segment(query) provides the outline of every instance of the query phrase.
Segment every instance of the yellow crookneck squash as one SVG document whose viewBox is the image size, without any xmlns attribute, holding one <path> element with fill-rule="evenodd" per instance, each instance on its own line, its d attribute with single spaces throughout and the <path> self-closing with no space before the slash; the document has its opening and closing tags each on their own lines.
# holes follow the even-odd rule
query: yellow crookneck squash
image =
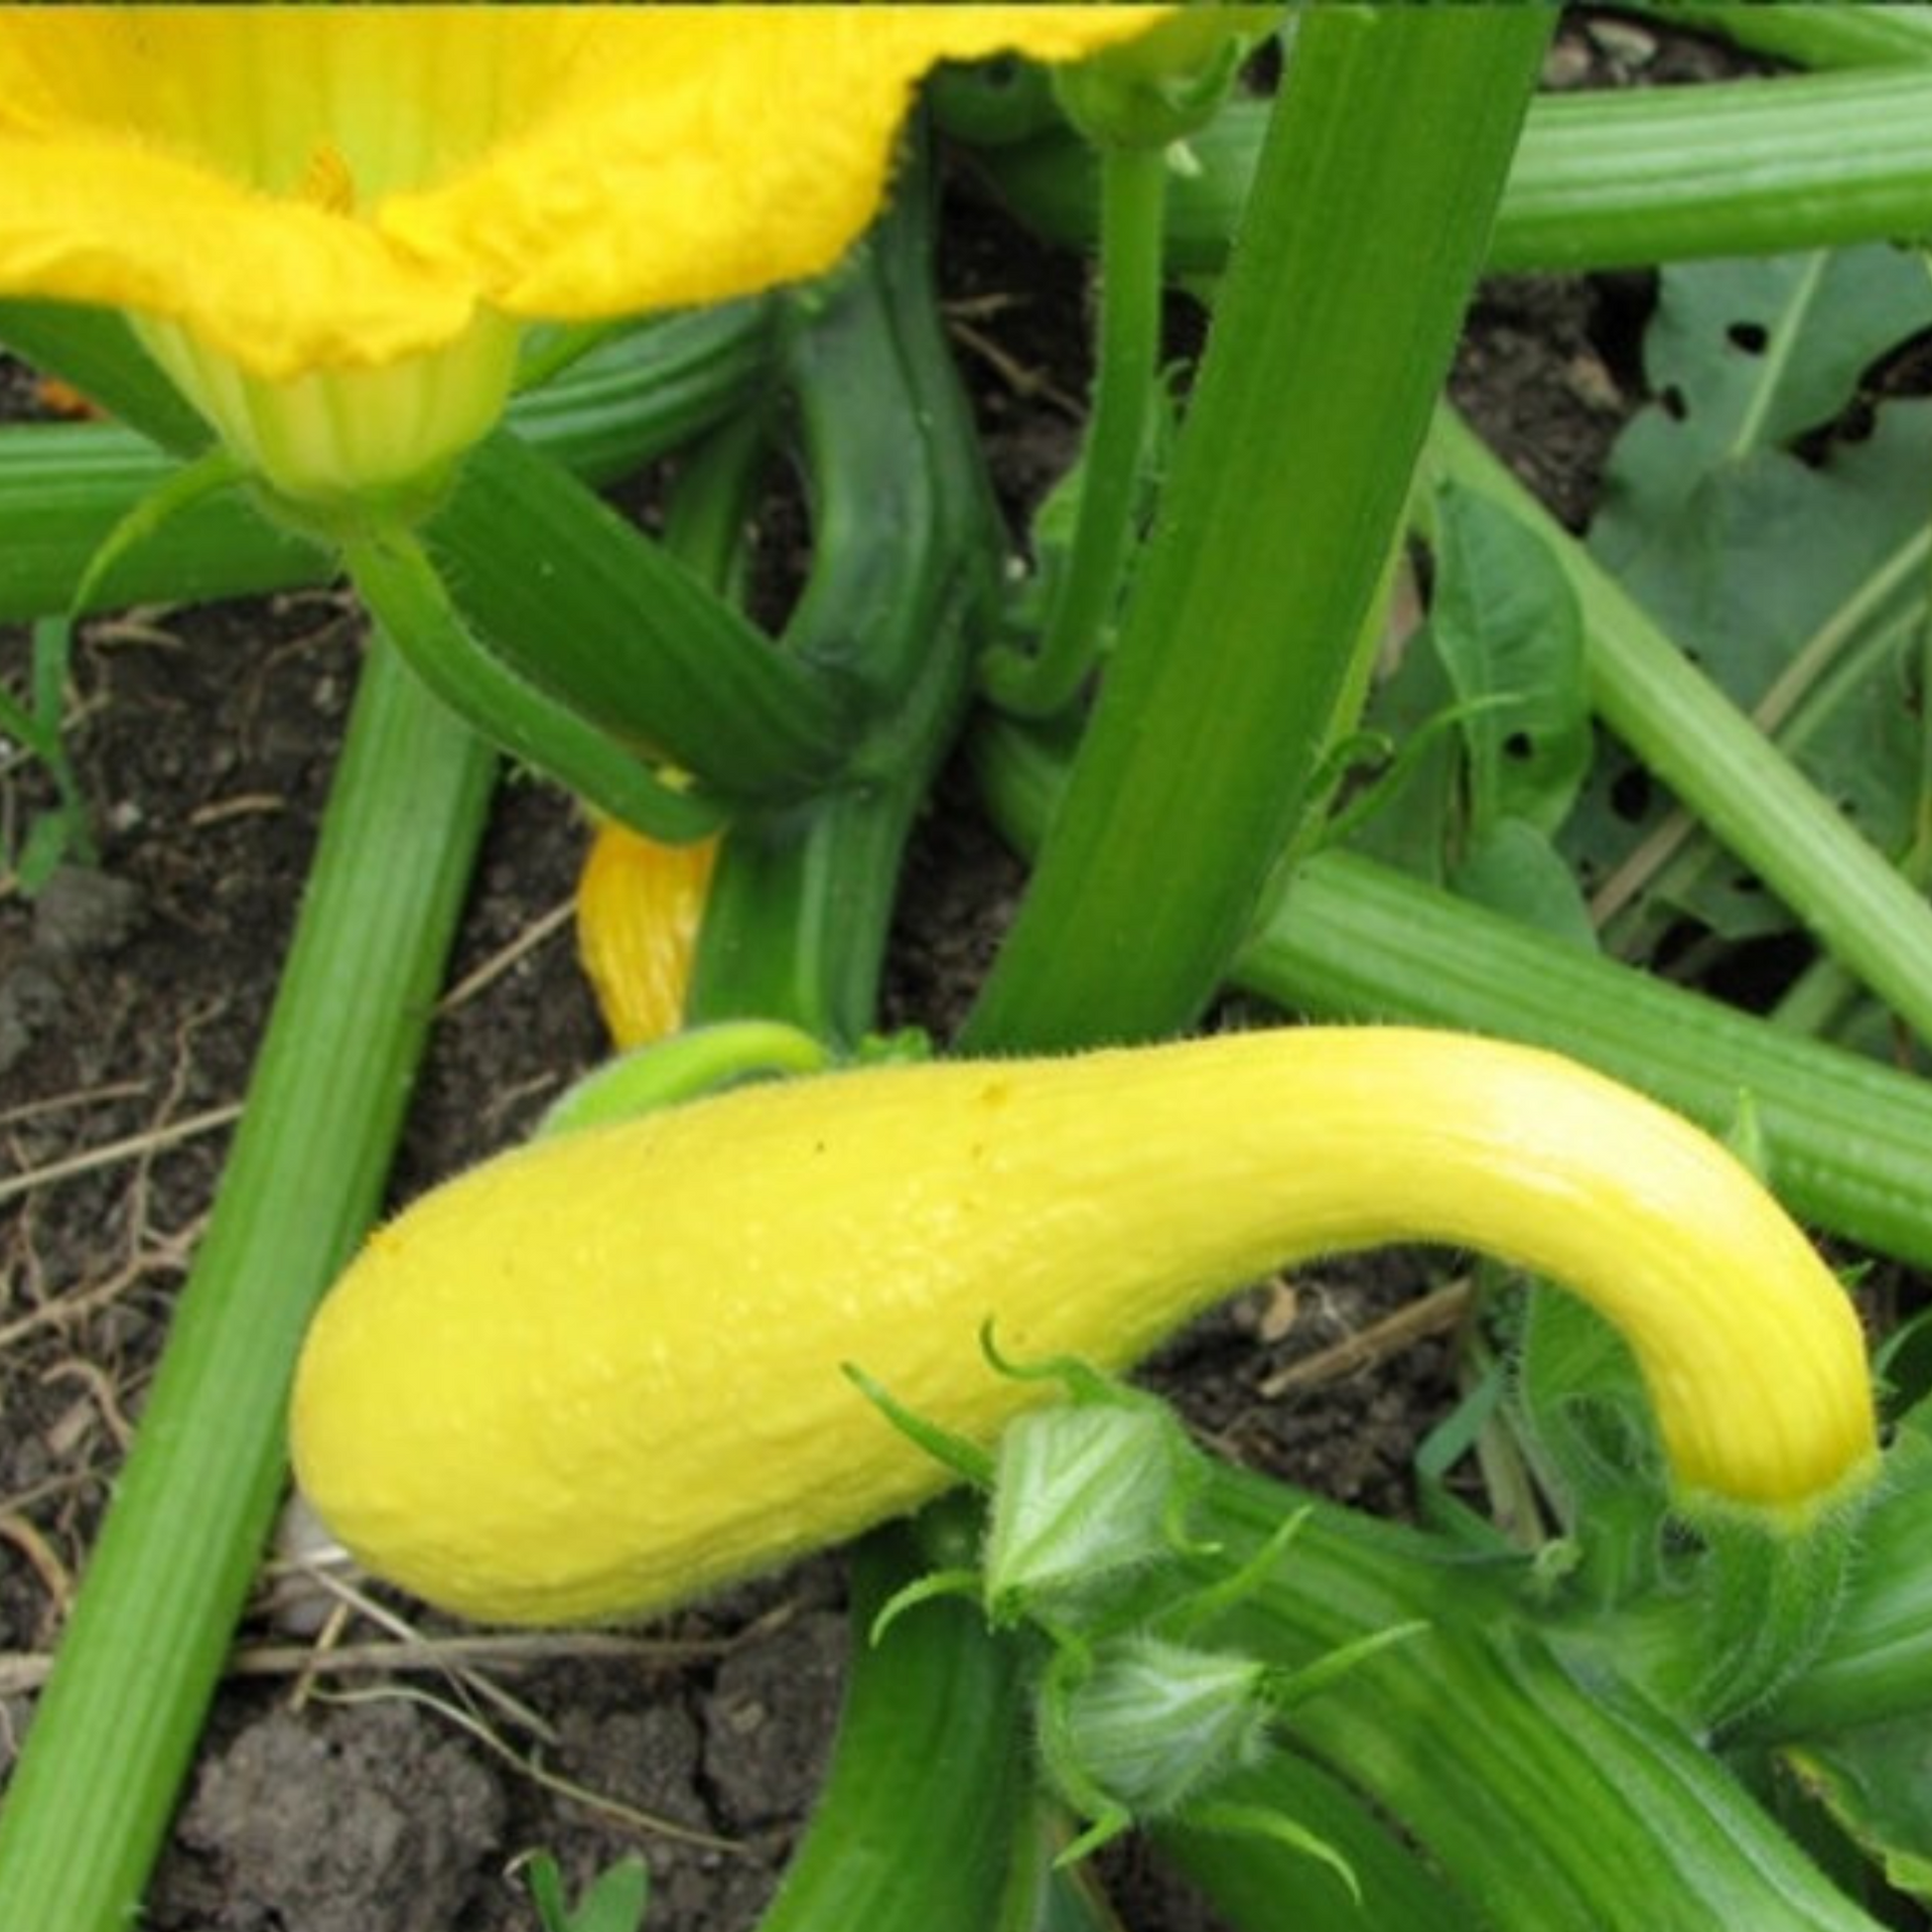
<svg viewBox="0 0 1932 1932">
<path fill-rule="evenodd" d="M 1131 1364 L 1196 1310 L 1287 1261 L 1393 1241 L 1438 1240 L 1493 1253 L 1564 1282 L 1615 1322 L 1635 1354 L 1682 1493 L 1799 1522 L 1860 1482 L 1876 1454 L 1862 1330 L 1840 1286 L 1767 1193 L 1714 1140 L 1619 1086 L 1551 1054 L 1449 1034 L 1308 1028 L 1055 1058 L 886 1066 L 759 1085 L 509 1152 L 432 1192 L 374 1235 L 322 1308 L 301 1362 L 292 1411 L 296 1470 L 318 1511 L 362 1563 L 436 1603 L 481 1619 L 533 1622 L 639 1616 L 907 1510 L 943 1486 L 944 1472 L 884 1420 L 843 1371 L 856 1363 L 922 1417 L 983 1444 L 1043 1389 L 990 1368 L 978 1340 L 986 1322 L 1011 1358 L 1075 1353 L 1107 1367 Z"/>
</svg>

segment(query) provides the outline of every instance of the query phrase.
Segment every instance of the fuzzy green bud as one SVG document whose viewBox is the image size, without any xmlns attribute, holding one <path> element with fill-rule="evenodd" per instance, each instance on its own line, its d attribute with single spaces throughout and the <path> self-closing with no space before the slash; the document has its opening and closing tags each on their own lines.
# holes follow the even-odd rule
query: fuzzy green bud
<svg viewBox="0 0 1932 1932">
<path fill-rule="evenodd" d="M 1273 1707 L 1270 1669 L 1254 1659 L 1199 1650 L 1142 1633 L 1109 1641 L 1067 1664 L 1047 1686 L 1039 1707 L 1042 1751 L 1049 1773 L 1067 1798 L 1084 1812 L 1123 1811 L 1138 1821 L 1170 1815 L 1265 1754 Z"/>
<path fill-rule="evenodd" d="M 1181 1544 L 1178 1524 L 1190 1454 L 1183 1431 L 1169 1410 L 1122 1393 L 1120 1401 L 1059 1404 L 1023 1414 L 1006 1429 L 999 1447 L 993 1501 L 982 1564 L 987 1616 L 997 1626 L 1009 1626 L 1032 1613 L 1051 1616 L 1054 1605 L 1088 1599 L 1107 1584 L 1175 1554 Z"/>
</svg>

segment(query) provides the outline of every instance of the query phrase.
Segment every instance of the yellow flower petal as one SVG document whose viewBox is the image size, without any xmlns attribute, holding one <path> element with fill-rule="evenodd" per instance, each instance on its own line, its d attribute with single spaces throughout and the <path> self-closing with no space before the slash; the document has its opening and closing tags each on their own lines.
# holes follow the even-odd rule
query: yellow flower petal
<svg viewBox="0 0 1932 1932">
<path fill-rule="evenodd" d="M 935 62 L 1013 47 L 1060 61 L 1148 30 L 1167 9 L 1094 7 L 318 8 L 311 7 L 0 7 L 0 290 L 126 307 L 175 320 L 255 374 L 279 382 L 309 369 L 377 366 L 454 341 L 483 306 L 555 319 L 595 318 L 741 294 L 828 267 L 869 219 L 885 192 L 895 134 L 919 75 Z"/>
<path fill-rule="evenodd" d="M 375 230 L 308 206 L 256 197 L 170 155 L 120 153 L 68 140 L 19 148 L 0 137 L 0 166 L 7 189 L 0 201 L 0 283 L 8 292 L 121 307 L 182 323 L 254 374 L 282 381 L 311 369 L 387 363 L 458 338 L 474 319 L 475 293 L 406 257 Z"/>
<path fill-rule="evenodd" d="M 576 907 L 580 958 L 615 1045 L 623 1051 L 664 1038 L 680 1028 L 695 948 L 719 842 L 714 839 L 676 847 L 652 840 L 614 822 L 598 827 L 580 876 Z"/>
<path fill-rule="evenodd" d="M 449 183 L 391 200 L 378 214 L 383 230 L 476 282 L 496 305 L 518 315 L 590 317 L 715 301 L 817 273 L 831 266 L 871 219 L 886 193 L 896 137 L 919 76 L 940 60 L 978 58 L 1010 47 L 1060 62 L 1148 31 L 1168 10 L 1136 7 L 727 7 L 641 9 L 609 20 L 590 51 L 598 71 L 577 76 L 570 115 L 549 114 Z"/>
<path fill-rule="evenodd" d="M 236 454 L 288 497 L 323 509 L 376 498 L 403 515 L 437 489 L 451 460 L 490 427 L 508 394 L 517 318 L 596 319 L 740 295 L 828 268 L 869 221 L 887 189 L 895 137 L 919 75 L 936 61 L 1013 47 L 1058 61 L 1146 32 L 1168 9 L 1092 7 L 0 7 L 0 291 L 126 308 L 150 348 Z"/>
</svg>

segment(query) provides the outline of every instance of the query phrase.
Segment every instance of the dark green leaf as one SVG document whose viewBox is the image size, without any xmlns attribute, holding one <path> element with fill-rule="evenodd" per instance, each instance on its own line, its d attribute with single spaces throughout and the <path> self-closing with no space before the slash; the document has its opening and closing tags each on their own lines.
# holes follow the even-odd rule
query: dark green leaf
<svg viewBox="0 0 1932 1932">
<path fill-rule="evenodd" d="M 1929 558 L 1927 477 L 1932 474 L 1932 403 L 1894 401 L 1847 413 L 1873 358 L 1932 322 L 1932 285 L 1918 261 L 1882 246 L 1832 254 L 1691 265 L 1668 271 L 1647 356 L 1658 399 L 1618 439 L 1590 546 L 1648 612 L 1880 850 L 1900 850 L 1914 829 L 1921 752 L 1912 713 L 1917 674 L 1914 645 Z M 1653 935 L 1683 910 L 1723 937 L 1736 939 L 1789 924 L 1784 907 L 1703 841 L 1665 866 L 1642 862 Z M 1602 760 L 1564 842 L 1588 881 L 1612 874 L 1659 833 L 1673 802 L 1623 759 Z M 1800 456 L 1787 445 L 1829 425 Z"/>
<path fill-rule="evenodd" d="M 1581 623 L 1577 604 L 1559 568 L 1534 533 L 1494 501 L 1450 485 L 1439 494 L 1435 526 L 1436 583 L 1428 633 L 1462 706 L 1472 837 L 1479 843 L 1507 816 L 1551 832 L 1564 821 L 1589 763 L 1591 746 Z"/>
<path fill-rule="evenodd" d="M 1838 1736 L 1792 1748 L 1789 1759 L 1800 1778 L 1873 1860 L 1881 1863 L 1891 1886 L 1923 1901 L 1932 1901 L 1932 1732 L 1919 1713 L 1890 1723 L 1870 1725 Z"/>
<path fill-rule="evenodd" d="M 1641 441 L 1648 454 L 1654 444 L 1658 482 L 1674 474 L 1687 487 L 1704 474 L 1756 450 L 1778 448 L 1836 418 L 1853 400 L 1864 372 L 1876 356 L 1932 323 L 1932 283 L 1916 254 L 1881 244 L 1849 249 L 1677 265 L 1663 270 L 1657 312 L 1645 339 L 1645 371 L 1658 406 L 1644 413 Z"/>
<path fill-rule="evenodd" d="M 1572 874 L 1546 833 L 1517 816 L 1500 817 L 1452 870 L 1449 883 L 1458 895 L 1587 950 L 1595 950 L 1595 934 L 1587 905 Z"/>
</svg>

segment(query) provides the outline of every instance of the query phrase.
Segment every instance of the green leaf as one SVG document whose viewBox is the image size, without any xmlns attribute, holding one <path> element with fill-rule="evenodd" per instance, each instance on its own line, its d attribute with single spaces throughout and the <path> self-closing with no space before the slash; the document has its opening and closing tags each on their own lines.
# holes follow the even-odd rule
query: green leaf
<svg viewBox="0 0 1932 1932">
<path fill-rule="evenodd" d="M 1563 822 L 1589 765 L 1591 746 L 1582 629 L 1577 602 L 1556 562 L 1534 532 L 1498 504 L 1467 489 L 1446 484 L 1436 504 L 1434 548 L 1438 574 L 1427 632 L 1461 705 L 1472 837 L 1480 844 L 1506 816 L 1550 832 Z"/>
<path fill-rule="evenodd" d="M 1929 559 L 1925 479 L 1932 471 L 1932 403 L 1893 401 L 1840 422 L 1873 358 L 1932 322 L 1932 284 L 1913 257 L 1870 246 L 1837 255 L 1699 264 L 1669 271 L 1647 357 L 1659 401 L 1632 421 L 1613 453 L 1590 548 L 1669 635 L 1881 850 L 1900 850 L 1912 835 L 1922 756 L 1911 702 L 1917 676 L 1913 650 Z M 1673 802 L 1626 759 L 1602 759 L 1564 841 L 1587 883 L 1621 875 L 1627 896 L 1648 900 L 1652 934 L 1684 910 L 1727 940 L 1787 926 L 1786 909 L 1733 863 L 1720 863 L 1705 840 L 1669 860 L 1641 856 L 1636 877 L 1619 873 L 1634 854 L 1654 854 Z M 1838 426 L 1804 461 L 1784 445 L 1824 423 Z"/>
<path fill-rule="evenodd" d="M 1572 1518 L 1600 1501 L 1622 1501 L 1631 1495 L 1634 1475 L 1648 1479 L 1661 1514 L 1664 1499 L 1661 1450 L 1636 1363 L 1626 1343 L 1610 1323 L 1574 1296 L 1534 1292 L 1526 1298 L 1522 1337 L 1512 1389 L 1514 1408 L 1541 1479 Z"/>
<path fill-rule="evenodd" d="M 573 1922 L 573 1932 L 636 1932 L 643 1925 L 648 1895 L 648 1872 L 641 1859 L 625 1858 L 607 1869 L 596 1879 L 581 1902 Z"/>
<path fill-rule="evenodd" d="M 557 1862 L 549 1853 L 539 1851 L 522 1863 L 525 1881 L 544 1932 L 638 1932 L 644 1921 L 648 1895 L 648 1869 L 641 1859 L 627 1856 L 605 1870 L 593 1881 L 574 1910 L 567 1902 Z"/>
<path fill-rule="evenodd" d="M 523 1864 L 523 1874 L 533 1904 L 545 1932 L 568 1932 L 570 1912 L 563 1886 L 561 1870 L 554 1857 L 548 1853 L 540 1852 L 531 1855 Z"/>
<path fill-rule="evenodd" d="M 1932 323 L 1932 282 L 1915 254 L 1876 244 L 1844 250 L 1678 265 L 1663 270 L 1656 314 L 1645 337 L 1644 370 L 1658 405 L 1642 413 L 1635 443 L 1621 448 L 1609 479 L 1613 496 L 1632 460 L 1641 459 L 1649 499 L 1662 507 L 1671 479 L 1687 493 L 1701 476 L 1754 450 L 1776 448 L 1835 419 L 1854 399 L 1864 371 L 1884 351 Z M 1615 562 L 1609 537 L 1604 535 L 1605 561 Z"/>
<path fill-rule="evenodd" d="M 1446 846 L 1457 822 L 1459 755 L 1456 742 L 1454 706 L 1441 659 L 1434 651 L 1412 647 L 1405 650 L 1397 667 L 1374 691 L 1367 717 L 1385 743 L 1398 748 L 1384 770 L 1360 781 L 1337 812 L 1336 839 L 1434 885 L 1443 883 L 1447 865 Z"/>
<path fill-rule="evenodd" d="M 1449 878 L 1451 889 L 1461 897 L 1587 950 L 1595 951 L 1595 934 L 1585 899 L 1570 869 L 1546 833 L 1518 816 L 1497 819 L 1483 838 L 1469 848 Z"/>
<path fill-rule="evenodd" d="M 1874 1861 L 1880 1863 L 1891 1886 L 1923 1902 L 1932 1902 L 1932 1733 L 1919 1713 L 1892 1722 L 1863 1726 L 1840 1736 L 1791 1747 L 1787 1758 L 1803 1783 Z"/>
</svg>

